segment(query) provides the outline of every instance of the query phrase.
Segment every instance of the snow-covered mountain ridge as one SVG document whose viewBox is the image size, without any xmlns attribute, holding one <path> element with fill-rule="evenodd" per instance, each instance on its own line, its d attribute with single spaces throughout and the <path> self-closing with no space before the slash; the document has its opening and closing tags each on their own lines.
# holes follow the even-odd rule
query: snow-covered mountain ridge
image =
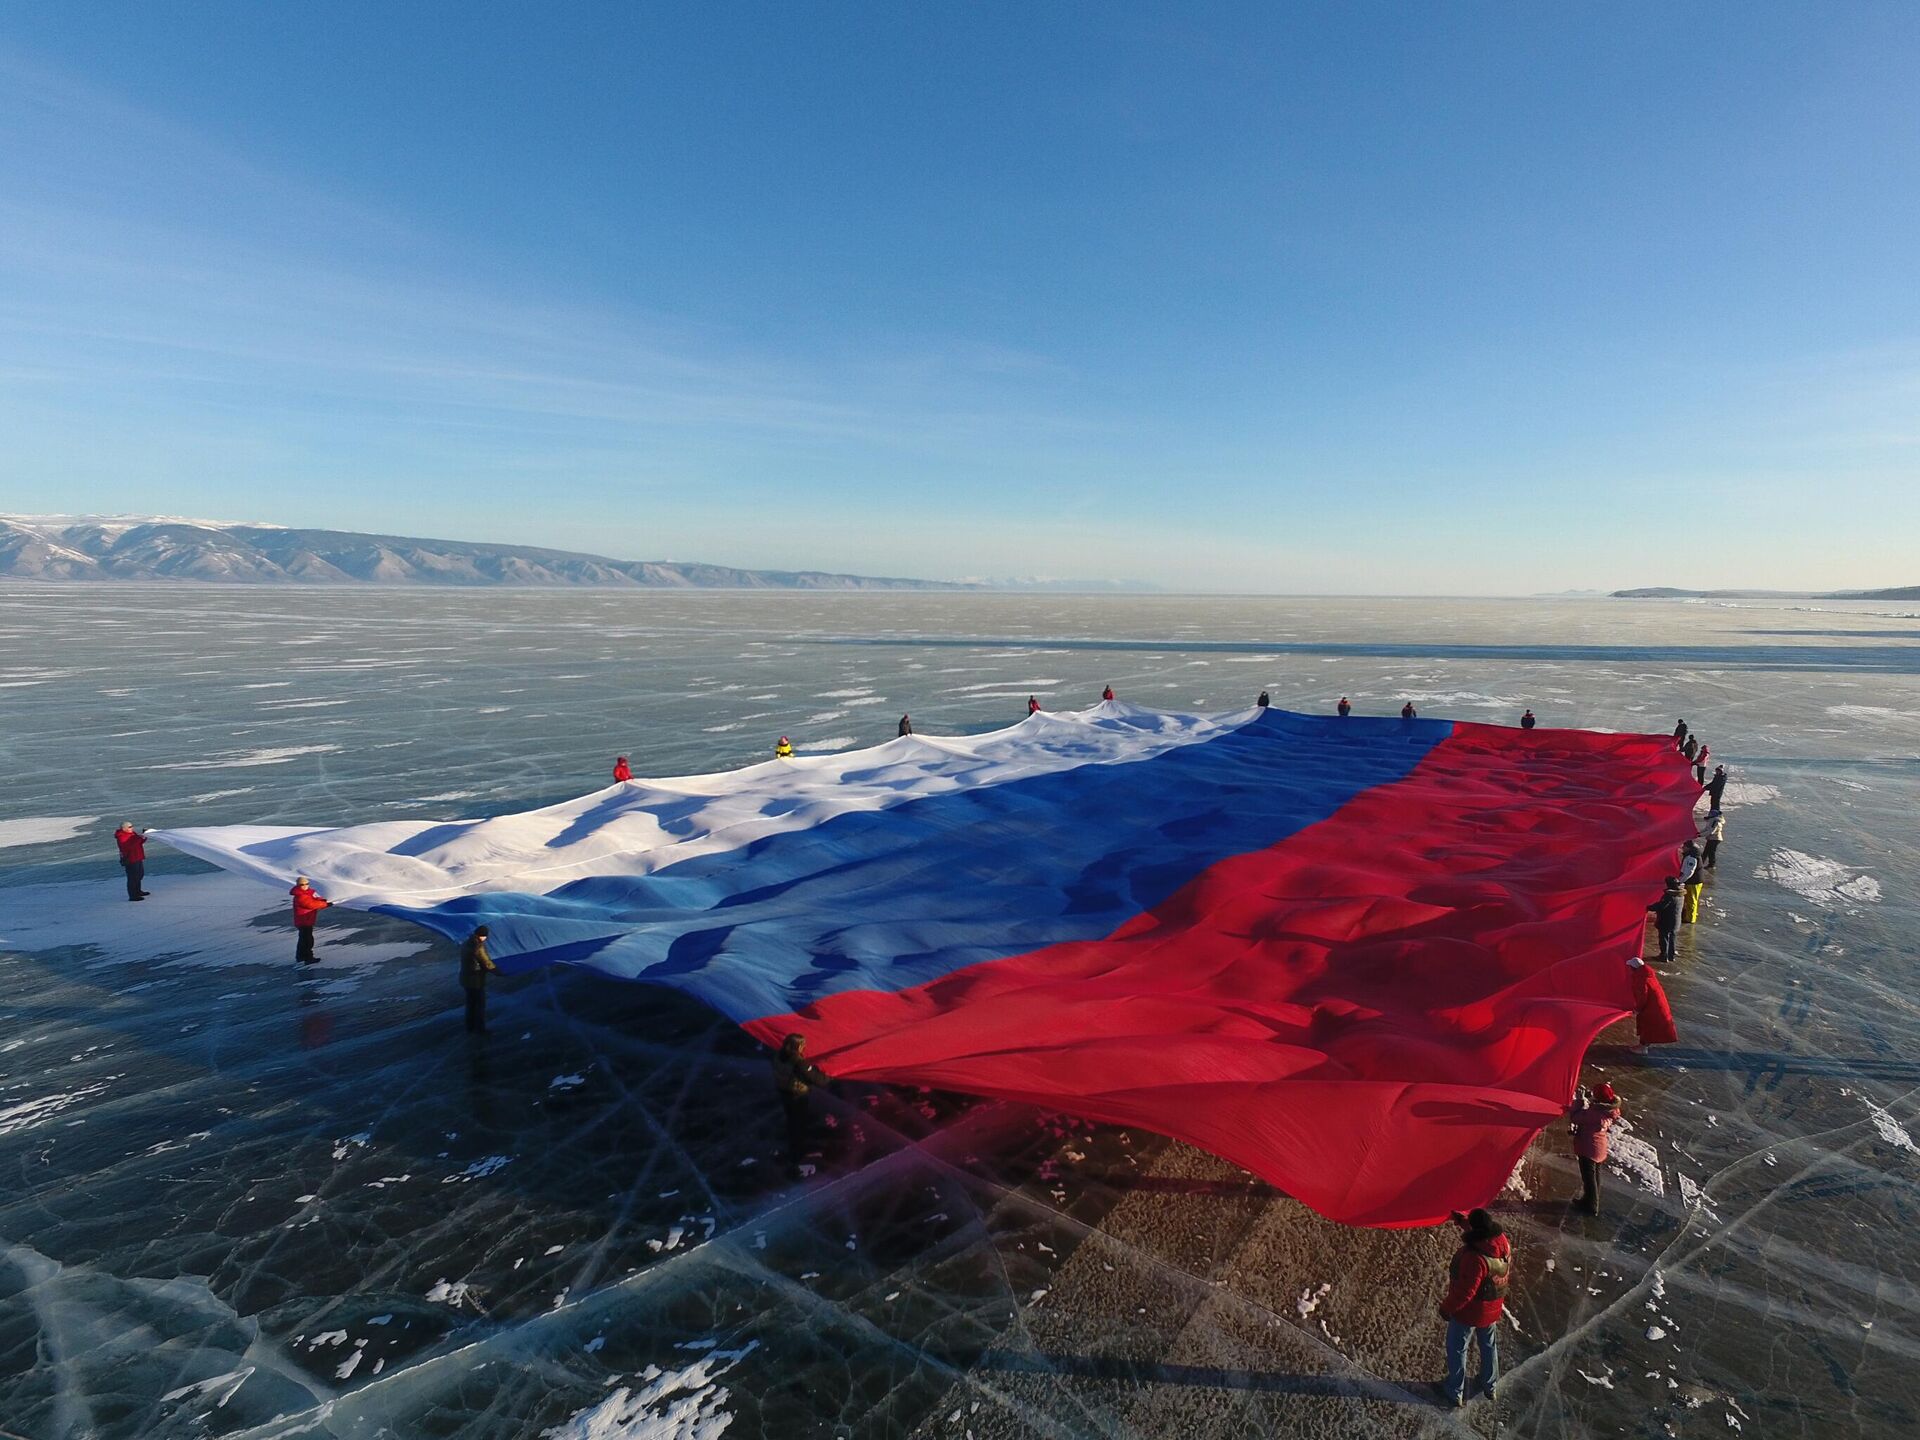
<svg viewBox="0 0 1920 1440">
<path fill-rule="evenodd" d="M 160 580 L 261 584 L 284 583 L 493 586 L 717 588 L 834 590 L 977 588 L 934 581 L 807 571 L 754 570 L 692 562 L 633 561 L 527 546 L 453 541 L 169 517 L 0 515 L 0 577 L 41 581 Z"/>
</svg>

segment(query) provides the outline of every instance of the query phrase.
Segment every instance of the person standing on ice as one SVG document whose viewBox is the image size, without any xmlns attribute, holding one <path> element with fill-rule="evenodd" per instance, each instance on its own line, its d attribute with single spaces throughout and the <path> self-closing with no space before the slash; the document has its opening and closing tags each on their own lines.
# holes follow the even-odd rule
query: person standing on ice
<svg viewBox="0 0 1920 1440">
<path fill-rule="evenodd" d="M 1642 1054 L 1649 1045 L 1676 1043 L 1678 1036 L 1671 1009 L 1663 987 L 1657 976 L 1638 955 L 1627 961 L 1634 994 L 1637 1043 L 1634 1049 Z"/>
<path fill-rule="evenodd" d="M 1611 1083 L 1603 1083 L 1594 1091 L 1582 1086 L 1568 1112 L 1573 1145 L 1583 1181 L 1583 1194 L 1573 1207 L 1589 1215 L 1599 1214 L 1599 1174 L 1609 1154 L 1609 1132 L 1620 1117 L 1620 1104 Z"/>
<path fill-rule="evenodd" d="M 788 737 L 781 736 L 774 749 L 775 758 L 794 758 L 794 749 Z"/>
<path fill-rule="evenodd" d="M 296 960 L 301 963 L 316 964 L 314 928 L 318 913 L 331 903 L 311 887 L 308 877 L 300 875 L 289 892 L 292 897 L 293 920 L 297 933 Z"/>
<path fill-rule="evenodd" d="M 1695 783 L 1705 786 L 1707 779 L 1707 765 L 1710 754 L 1710 748 L 1703 744 L 1694 758 Z"/>
<path fill-rule="evenodd" d="M 1263 709 L 1270 707 L 1270 698 L 1269 693 L 1263 690 L 1259 695 L 1256 702 L 1257 707 Z"/>
<path fill-rule="evenodd" d="M 1675 748 L 1679 749 L 1683 744 L 1688 734 L 1688 727 L 1683 717 L 1677 720 L 1673 735 Z"/>
<path fill-rule="evenodd" d="M 1699 748 L 1697 737 L 1690 732 L 1681 747 L 1681 753 L 1689 763 L 1693 761 Z"/>
<path fill-rule="evenodd" d="M 123 821 L 114 836 L 119 855 L 119 862 L 125 873 L 128 901 L 141 901 L 151 893 L 144 889 L 145 836 L 147 832 L 136 830 L 131 822 Z"/>
<path fill-rule="evenodd" d="M 632 781 L 632 775 L 627 756 L 617 756 L 613 772 L 613 778 L 616 783 L 622 783 Z"/>
<path fill-rule="evenodd" d="M 1699 843 L 1695 841 L 1689 841 L 1683 846 L 1681 864 L 1681 882 L 1684 888 L 1683 922 L 1689 924 L 1697 922 L 1702 889 L 1705 879 Z"/>
<path fill-rule="evenodd" d="M 1512 1243 L 1486 1210 L 1477 1208 L 1465 1216 L 1453 1215 L 1463 1232 L 1460 1246 L 1450 1265 L 1449 1286 L 1438 1310 L 1447 1324 L 1445 1346 L 1446 1378 L 1433 1384 L 1443 1402 L 1454 1409 L 1463 1405 L 1467 1394 L 1466 1350 L 1469 1337 L 1476 1339 L 1481 1362 L 1476 1392 L 1492 1397 L 1498 1376 L 1498 1360 L 1494 1329 L 1503 1314 L 1512 1261 Z"/>
<path fill-rule="evenodd" d="M 1342 696 L 1337 705 L 1336 710 L 1339 717 L 1344 719 L 1350 716 L 1352 707 L 1348 697 Z"/>
<path fill-rule="evenodd" d="M 1036 697 L 1030 695 L 1027 704 L 1027 712 L 1029 716 L 1038 713 L 1042 709 Z"/>
<path fill-rule="evenodd" d="M 1710 873 L 1716 868 L 1717 854 L 1725 834 L 1725 819 L 1723 813 L 1716 808 L 1709 812 L 1705 821 L 1706 828 L 1704 846 L 1702 857 L 1702 868 Z"/>
<path fill-rule="evenodd" d="M 1677 935 L 1683 899 L 1680 877 L 1668 877 L 1662 897 L 1647 909 L 1654 917 L 1660 944 L 1659 960 L 1663 962 L 1673 962 L 1677 957 Z"/>
<path fill-rule="evenodd" d="M 1416 718 L 1418 713 L 1416 708 L 1410 700 L 1403 704 L 1403 706 L 1400 717 L 1404 720 L 1410 720 Z"/>
<path fill-rule="evenodd" d="M 1724 765 L 1717 765 L 1711 778 L 1706 785 L 1706 793 L 1708 797 L 1710 811 L 1717 812 L 1723 809 L 1722 800 L 1728 781 L 1728 777 Z"/>
<path fill-rule="evenodd" d="M 800 1167 L 810 1130 L 810 1095 L 812 1086 L 828 1083 L 828 1077 L 805 1059 L 805 1037 L 794 1032 L 785 1037 L 772 1062 L 776 1089 L 782 1104 L 787 1142 L 789 1174 L 794 1178 L 800 1178 Z"/>
<path fill-rule="evenodd" d="M 1101 698 L 1103 702 L 1111 702 L 1116 698 L 1113 689 L 1109 683 L 1103 690 Z"/>
<path fill-rule="evenodd" d="M 459 981 L 465 995 L 465 1028 L 468 1033 L 486 1034 L 486 995 L 488 976 L 497 972 L 498 968 L 492 960 L 487 945 L 488 927 L 483 924 L 476 927 L 461 947 Z"/>
<path fill-rule="evenodd" d="M 1523 713 L 1519 722 L 1521 729 L 1530 731 L 1535 728 L 1537 723 L 1534 713 L 1529 707 Z"/>
<path fill-rule="evenodd" d="M 900 719 L 897 732 L 899 737 L 911 736 L 914 732 L 909 715 L 903 714 Z"/>
</svg>

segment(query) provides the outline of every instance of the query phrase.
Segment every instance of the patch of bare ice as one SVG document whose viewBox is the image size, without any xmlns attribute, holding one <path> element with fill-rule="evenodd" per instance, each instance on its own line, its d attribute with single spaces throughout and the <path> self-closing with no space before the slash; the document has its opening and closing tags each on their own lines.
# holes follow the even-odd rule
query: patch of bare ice
<svg viewBox="0 0 1920 1440">
<path fill-rule="evenodd" d="M 1781 793 L 1777 786 L 1755 782 L 1730 782 L 1724 790 L 1721 803 L 1723 809 L 1766 803 L 1778 798 Z"/>
</svg>

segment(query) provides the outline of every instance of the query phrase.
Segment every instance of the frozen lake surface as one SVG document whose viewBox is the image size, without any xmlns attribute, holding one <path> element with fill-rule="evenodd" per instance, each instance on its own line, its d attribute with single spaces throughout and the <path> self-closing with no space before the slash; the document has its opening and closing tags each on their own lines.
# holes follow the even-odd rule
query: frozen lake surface
<svg viewBox="0 0 1920 1440">
<path fill-rule="evenodd" d="M 1233 600 L 987 596 L 11 587 L 0 597 L 0 1321 L 0 1432 L 31 1436 L 870 1436 L 1647 1435 L 1898 1436 L 1920 1429 L 1920 990 L 1915 986 L 1920 618 L 1899 605 Z M 462 1034 L 452 954 L 420 930 L 362 916 L 324 917 L 320 966 L 296 972 L 282 894 L 156 850 L 145 905 L 123 901 L 112 826 L 451 819 L 523 809 L 599 787 L 618 752 L 643 776 L 721 768 L 763 758 L 778 734 L 818 751 L 886 739 L 904 710 L 924 732 L 976 732 L 1017 719 L 1030 691 L 1052 708 L 1089 705 L 1109 681 L 1124 700 L 1185 710 L 1238 709 L 1263 687 L 1287 708 L 1389 711 L 1411 696 L 1425 715 L 1665 731 L 1683 714 L 1733 770 L 1723 864 L 1668 980 L 1683 1043 L 1638 1058 L 1610 1031 L 1591 1059 L 1621 1089 L 1629 1122 L 1597 1221 L 1565 1211 L 1579 1180 L 1562 1134 L 1538 1140 L 1498 1206 L 1519 1250 L 1500 1398 L 1451 1414 L 1430 1406 L 1448 1233 L 1344 1230 L 1191 1148 L 1008 1105 L 849 1085 L 825 1100 L 815 1175 L 788 1183 L 764 1052 L 735 1028 L 667 993 L 559 968 L 497 987 L 485 1041 Z"/>
</svg>

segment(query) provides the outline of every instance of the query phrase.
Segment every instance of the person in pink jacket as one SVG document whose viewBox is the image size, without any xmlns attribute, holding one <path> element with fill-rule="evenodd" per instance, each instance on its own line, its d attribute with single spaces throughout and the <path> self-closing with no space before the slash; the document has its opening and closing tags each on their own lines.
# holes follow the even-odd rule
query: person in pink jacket
<svg viewBox="0 0 1920 1440">
<path fill-rule="evenodd" d="M 1584 1188 L 1583 1195 L 1574 1207 L 1592 1216 L 1599 1213 L 1599 1170 L 1609 1156 L 1609 1131 L 1620 1118 L 1621 1108 L 1616 1093 L 1610 1083 L 1602 1083 L 1596 1090 L 1580 1087 L 1575 1102 L 1568 1112 L 1574 1149 L 1579 1162 Z"/>
</svg>

